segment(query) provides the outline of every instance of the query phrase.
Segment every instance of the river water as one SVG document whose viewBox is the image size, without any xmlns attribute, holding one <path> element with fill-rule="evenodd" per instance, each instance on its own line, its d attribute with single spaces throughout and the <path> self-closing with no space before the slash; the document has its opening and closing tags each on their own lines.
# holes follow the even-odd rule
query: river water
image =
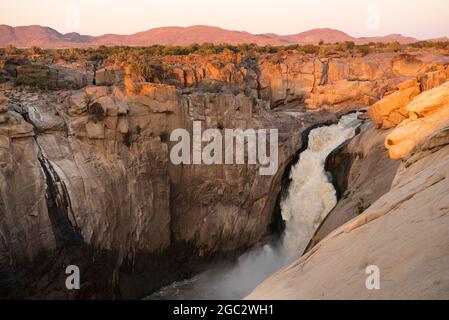
<svg viewBox="0 0 449 320">
<path fill-rule="evenodd" d="M 291 170 L 291 182 L 287 192 L 287 196 L 281 202 L 282 217 L 286 224 L 286 229 L 280 240 L 256 247 L 239 257 L 237 261 L 232 264 L 223 264 L 212 267 L 207 271 L 191 279 L 176 282 L 151 295 L 148 299 L 201 300 L 241 299 L 247 295 L 260 283 L 274 273 L 299 258 L 322 221 L 337 203 L 336 191 L 325 168 L 325 161 L 329 154 L 343 143 L 355 136 L 356 128 L 362 123 L 357 118 L 357 114 L 350 114 L 341 118 L 338 124 L 318 128 L 311 131 L 309 135 L 308 149 L 301 153 L 298 161 Z"/>
</svg>

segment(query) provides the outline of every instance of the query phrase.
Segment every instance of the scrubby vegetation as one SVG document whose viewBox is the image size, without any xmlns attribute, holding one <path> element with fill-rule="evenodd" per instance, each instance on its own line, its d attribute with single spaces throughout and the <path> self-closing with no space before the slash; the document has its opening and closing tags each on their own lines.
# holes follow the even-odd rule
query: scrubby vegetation
<svg viewBox="0 0 449 320">
<path fill-rule="evenodd" d="M 411 47 L 416 48 L 422 49 L 425 48 L 430 48 L 445 49 L 449 49 L 449 41 L 436 41 L 432 42 L 424 41 L 419 41 L 421 42 L 414 43 L 410 45 Z"/>
<path fill-rule="evenodd" d="M 170 46 L 154 45 L 146 47 L 112 46 L 112 47 L 102 46 L 95 48 L 42 49 L 38 47 L 24 49 L 11 46 L 0 48 L 0 83 L 11 79 L 18 85 L 26 85 L 43 89 L 47 89 L 55 86 L 54 80 L 49 72 L 44 71 L 29 75 L 11 72 L 14 68 L 7 70 L 7 66 L 34 64 L 34 63 L 47 66 L 53 63 L 72 63 L 95 71 L 104 66 L 111 66 L 115 69 L 120 69 L 129 66 L 133 75 L 143 81 L 154 83 L 165 83 L 177 85 L 174 79 L 182 79 L 182 74 L 179 78 L 173 77 L 174 68 L 168 69 L 168 65 L 176 66 L 176 58 L 170 62 L 171 57 L 194 55 L 199 56 L 230 55 L 224 59 L 240 60 L 251 64 L 261 55 L 268 55 L 285 52 L 296 52 L 304 55 L 324 57 L 339 56 L 364 56 L 375 53 L 410 52 L 421 50 L 436 50 L 448 55 L 449 42 L 440 41 L 428 42 L 423 41 L 405 45 L 397 42 L 387 43 L 371 43 L 359 45 L 351 41 L 331 44 L 322 42 L 318 45 L 311 44 L 280 46 L 260 46 L 253 44 L 229 45 L 225 44 L 217 45 L 209 43 L 186 46 Z M 212 93 L 222 92 L 223 85 L 218 81 L 200 81 L 203 90 Z M 222 57 L 216 60 L 223 61 Z M 254 106 L 258 101 L 253 101 Z"/>
<path fill-rule="evenodd" d="M 16 79 L 15 80 L 15 85 L 19 86 L 22 85 L 28 85 L 32 87 L 40 88 L 41 89 L 45 89 L 49 87 L 49 77 L 46 75 L 39 75 L 35 77 L 27 77 L 23 75 L 18 75 Z"/>
<path fill-rule="evenodd" d="M 138 57 L 131 55 L 126 62 L 131 66 L 131 70 L 133 74 L 143 79 L 141 80 L 154 83 L 162 82 L 168 77 L 166 69 L 164 65 L 160 64 L 152 64 L 149 60 L 144 57 Z"/>
<path fill-rule="evenodd" d="M 205 56 L 225 53 L 234 54 L 239 54 L 243 56 L 250 56 L 258 54 L 271 54 L 284 51 L 295 51 L 307 54 L 323 55 L 337 53 L 359 54 L 364 55 L 376 52 L 397 52 L 403 49 L 410 48 L 421 49 L 425 48 L 444 49 L 449 49 L 449 42 L 438 41 L 434 42 L 429 42 L 423 41 L 406 45 L 402 45 L 397 42 L 389 43 L 373 43 L 358 45 L 353 42 L 349 42 L 329 44 L 323 42 L 318 45 L 308 44 L 300 45 L 278 46 L 259 46 L 255 44 L 227 45 L 227 44 L 216 45 L 209 43 L 201 44 L 195 44 L 188 46 L 172 46 L 154 45 L 146 47 L 140 47 L 118 46 L 110 47 L 102 46 L 95 48 L 45 49 L 34 47 L 27 49 L 21 49 L 9 46 L 0 50 L 0 57 L 5 58 L 18 55 L 39 57 L 54 61 L 62 60 L 70 62 L 82 60 L 97 63 L 103 63 L 106 61 L 116 63 L 122 63 L 131 62 L 135 63 L 135 67 L 140 70 L 143 75 L 150 78 L 155 77 L 157 70 L 143 69 L 139 63 L 142 59 L 150 57 L 201 55 Z"/>
</svg>

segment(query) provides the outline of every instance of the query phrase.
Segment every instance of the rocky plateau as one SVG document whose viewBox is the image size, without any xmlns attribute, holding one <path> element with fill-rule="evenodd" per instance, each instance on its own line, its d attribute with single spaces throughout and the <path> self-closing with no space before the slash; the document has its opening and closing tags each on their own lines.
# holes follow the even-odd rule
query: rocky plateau
<svg viewBox="0 0 449 320">
<path fill-rule="evenodd" d="M 423 50 L 411 52 L 376 53 L 365 56 L 330 55 L 324 56 L 287 51 L 246 57 L 238 54 L 200 55 L 154 57 L 152 64 L 155 71 L 162 66 L 163 76 L 156 72 L 151 80 L 143 79 L 129 66 L 116 64 L 96 66 L 89 62 L 42 61 L 38 59 L 4 58 L 0 63 L 0 169 L 0 296 L 6 298 L 100 299 L 105 298 L 128 299 L 142 298 L 165 285 L 204 270 L 210 262 L 233 258 L 276 232 L 279 221 L 278 202 L 285 183 L 285 173 L 304 146 L 303 136 L 313 127 L 336 122 L 339 115 L 358 110 L 369 112 L 359 135 L 336 151 L 326 164 L 340 190 L 340 201 L 311 240 L 308 251 L 298 262 L 267 280 L 248 298 L 263 299 L 377 298 L 396 297 L 424 298 L 449 296 L 447 227 L 448 223 L 447 184 L 449 141 L 449 55 Z M 179 127 L 191 132 L 193 121 L 201 121 L 203 128 L 279 129 L 279 168 L 274 176 L 259 176 L 258 165 L 173 165 L 170 160 L 170 133 Z M 385 291 L 364 292 L 364 267 L 377 263 L 383 270 Z M 71 292 L 65 289 L 65 266 L 79 265 L 82 276 L 82 290 Z"/>
</svg>

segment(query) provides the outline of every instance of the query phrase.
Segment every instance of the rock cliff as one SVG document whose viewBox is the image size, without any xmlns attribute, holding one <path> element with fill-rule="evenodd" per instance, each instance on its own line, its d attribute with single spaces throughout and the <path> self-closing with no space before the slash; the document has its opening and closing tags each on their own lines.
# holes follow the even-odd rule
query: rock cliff
<svg viewBox="0 0 449 320">
<path fill-rule="evenodd" d="M 449 260 L 449 245 L 447 235 L 449 221 L 448 199 L 445 195 L 449 192 L 448 176 L 449 172 L 448 115 L 449 105 L 446 98 L 448 91 L 447 83 L 435 89 L 422 93 L 403 108 L 408 112 L 407 118 L 392 131 L 387 133 L 385 142 L 393 159 L 402 159 L 391 186 L 387 192 L 355 218 L 334 230 L 291 266 L 279 272 L 258 287 L 248 298 L 253 299 L 445 299 L 449 297 L 449 282 L 447 264 Z M 380 290 L 368 290 L 366 283 L 368 276 L 367 269 L 370 265 L 379 269 Z M 374 176 L 382 179 L 383 171 Z M 368 135 L 377 135 L 379 133 L 366 131 Z"/>
<path fill-rule="evenodd" d="M 91 65 L 70 65 L 54 62 L 8 60 L 3 63 L 5 73 L 11 81 L 1 85 L 0 106 L 0 291 L 1 297 L 66 298 L 139 298 L 160 287 L 198 272 L 209 262 L 237 255 L 269 235 L 285 169 L 303 146 L 302 133 L 313 126 L 336 121 L 336 115 L 373 104 L 386 96 L 397 95 L 407 86 L 420 91 L 432 89 L 445 79 L 448 57 L 423 54 L 405 55 L 393 53 L 351 58 L 343 56 L 321 57 L 290 52 L 243 58 L 238 55 L 153 57 L 151 79 L 144 79 L 129 68 L 106 64 L 97 70 Z M 168 157 L 173 144 L 168 137 L 174 129 L 183 128 L 190 132 L 194 121 L 200 121 L 203 128 L 279 129 L 279 168 L 274 176 L 258 175 L 258 165 L 173 165 Z M 71 264 L 79 265 L 82 276 L 82 291 L 70 292 L 65 289 L 65 267 Z M 362 153 L 372 165 L 383 155 L 360 151 L 371 138 L 367 137 L 351 150 Z M 443 129 L 429 141 L 430 145 L 444 145 Z M 431 111 L 415 107 L 409 113 L 421 116 L 433 117 Z M 359 182 L 365 187 L 370 176 L 376 173 L 361 170 Z M 392 145 L 402 141 L 391 136 Z"/>
<path fill-rule="evenodd" d="M 153 68 L 163 75 L 156 77 L 159 81 L 173 84 L 184 88 L 185 92 L 200 88 L 207 91 L 235 93 L 243 92 L 269 102 L 272 109 L 293 102 L 299 102 L 305 105 L 308 110 L 318 110 L 329 109 L 333 111 L 345 111 L 370 106 L 383 98 L 392 100 L 391 105 L 395 104 L 395 100 L 406 99 L 404 91 L 408 92 L 409 100 L 423 91 L 429 90 L 447 81 L 449 76 L 449 57 L 429 52 L 395 53 L 381 53 L 358 57 L 338 54 L 325 56 L 319 56 L 291 51 L 286 51 L 275 54 L 267 54 L 245 57 L 235 54 L 226 54 L 207 56 L 171 56 L 153 59 Z M 371 112 L 380 108 L 379 122 L 383 115 L 388 116 L 393 110 L 381 111 L 389 107 L 374 107 Z"/>
<path fill-rule="evenodd" d="M 79 91 L 53 94 L 5 90 L 10 100 L 2 96 L 0 133 L 1 139 L 1 196 L 2 230 L 1 265 L 11 269 L 7 273 L 11 278 L 3 286 L 7 296 L 66 297 L 67 292 L 64 288 L 64 265 L 77 264 L 85 275 L 81 297 L 107 297 L 136 298 L 193 271 L 209 260 L 232 256 L 259 241 L 268 234 L 284 168 L 302 145 L 301 132 L 308 127 L 336 117 L 324 114 L 303 117 L 287 112 L 270 112 L 265 102 L 242 95 L 207 93 L 180 94 L 177 88 L 169 85 L 132 82 L 125 88 L 91 86 Z M 170 132 L 180 127 L 192 131 L 192 121 L 202 121 L 204 128 L 279 128 L 280 168 L 275 176 L 260 176 L 255 165 L 175 166 L 169 162 Z M 47 276 L 49 267 L 56 276 L 40 283 L 35 280 Z M 44 269 L 34 267 L 45 263 Z"/>
</svg>

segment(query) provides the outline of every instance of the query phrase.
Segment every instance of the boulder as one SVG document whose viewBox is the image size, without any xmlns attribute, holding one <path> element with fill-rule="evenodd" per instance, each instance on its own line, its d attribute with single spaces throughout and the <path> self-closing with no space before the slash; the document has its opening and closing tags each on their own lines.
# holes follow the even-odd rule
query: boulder
<svg viewBox="0 0 449 320">
<path fill-rule="evenodd" d="M 385 143 L 386 147 L 389 151 L 391 159 L 400 159 L 406 157 L 416 150 L 423 141 L 434 133 L 437 128 L 444 127 L 447 122 L 449 126 L 449 82 L 434 89 L 423 93 L 417 97 L 407 105 L 406 110 L 410 115 L 410 118 L 404 121 L 387 136 Z"/>
<path fill-rule="evenodd" d="M 449 81 L 440 86 L 429 91 L 423 93 L 414 99 L 411 103 L 407 105 L 407 112 L 411 112 L 415 113 L 421 117 L 424 117 L 428 115 L 441 110 L 442 108 L 449 107 Z"/>
<path fill-rule="evenodd" d="M 0 115 L 0 135 L 7 136 L 11 138 L 21 138 L 34 136 L 34 130 L 33 126 L 25 121 L 21 115 L 15 112 L 7 112 L 9 113 L 4 113 Z"/>
<path fill-rule="evenodd" d="M 55 90 L 62 89 L 79 89 L 88 85 L 90 74 L 86 71 L 59 65 L 51 65 L 51 66 L 40 64 L 29 64 L 27 65 L 20 65 L 16 67 L 16 77 L 15 82 L 19 85 L 24 85 Z"/>
<path fill-rule="evenodd" d="M 391 158 L 397 160 L 407 157 L 416 150 L 420 143 L 422 141 L 427 137 L 432 134 L 432 132 L 444 122 L 448 122 L 449 114 L 449 109 L 441 112 L 433 114 L 427 117 L 414 120 L 408 119 L 406 120 L 387 136 L 385 141 L 385 145 L 389 152 Z"/>
<path fill-rule="evenodd" d="M 416 96 L 420 94 L 420 87 L 416 79 L 411 81 L 406 81 L 398 86 L 399 90 L 385 97 L 373 105 L 369 110 L 369 115 L 378 128 L 387 129 L 393 128 L 404 120 L 408 118 L 408 113 L 405 108 Z"/>
<path fill-rule="evenodd" d="M 425 74 L 418 77 L 419 82 L 421 85 L 421 90 L 423 91 L 427 91 L 439 86 L 449 80 L 449 67 L 445 67 L 447 68 L 440 68 L 440 70 L 429 72 Z"/>
<path fill-rule="evenodd" d="M 116 84 L 118 84 L 123 78 L 123 72 L 117 70 L 107 69 L 106 68 L 96 71 L 95 78 L 95 84 L 101 86 L 110 86 Z"/>
</svg>

